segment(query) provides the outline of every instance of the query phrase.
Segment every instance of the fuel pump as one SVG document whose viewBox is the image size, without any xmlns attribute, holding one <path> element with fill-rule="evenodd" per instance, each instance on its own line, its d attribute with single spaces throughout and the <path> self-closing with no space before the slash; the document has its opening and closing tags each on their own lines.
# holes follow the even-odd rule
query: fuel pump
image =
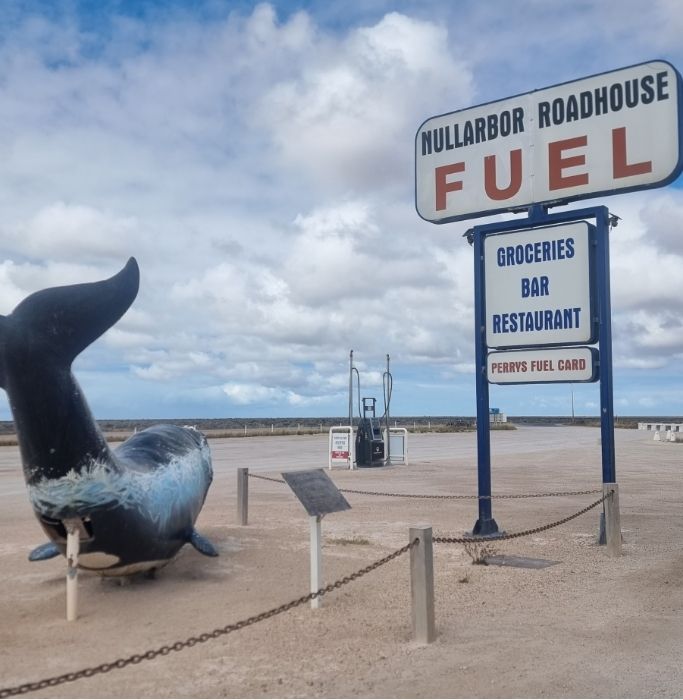
<svg viewBox="0 0 683 700">
<path fill-rule="evenodd" d="M 363 405 L 363 415 L 360 419 L 356 435 L 356 463 L 360 467 L 384 466 L 384 442 L 380 422 L 376 415 L 375 408 L 376 402 L 375 398 L 364 397 L 362 401 Z"/>
<path fill-rule="evenodd" d="M 359 420 L 355 441 L 356 451 L 356 464 L 360 467 L 391 465 L 390 446 L 389 409 L 393 387 L 393 379 L 389 369 L 390 356 L 386 355 L 387 368 L 383 375 L 384 413 L 381 418 L 376 416 L 376 398 L 367 397 L 362 399 L 362 416 L 361 412 L 361 401 L 360 376 L 353 362 L 353 349 L 350 354 L 349 393 L 349 425 L 353 431 L 354 426 L 353 413 L 353 375 L 356 374 Z M 382 421 L 385 425 L 384 436 L 382 429 Z"/>
</svg>

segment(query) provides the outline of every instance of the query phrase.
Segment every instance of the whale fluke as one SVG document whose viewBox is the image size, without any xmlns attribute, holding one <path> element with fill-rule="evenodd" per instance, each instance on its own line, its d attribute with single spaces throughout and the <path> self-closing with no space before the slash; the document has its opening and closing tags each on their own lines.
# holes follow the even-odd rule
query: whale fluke
<svg viewBox="0 0 683 700">
<path fill-rule="evenodd" d="M 131 257 L 121 271 L 106 280 L 44 289 L 29 295 L 7 316 L 0 319 L 0 335 L 5 363 L 12 362 L 16 354 L 40 353 L 40 359 L 68 367 L 78 354 L 118 321 L 128 309 L 136 297 L 139 289 L 139 269 L 135 258 Z M 2 372 L 2 386 L 5 387 L 5 372 Z"/>
</svg>

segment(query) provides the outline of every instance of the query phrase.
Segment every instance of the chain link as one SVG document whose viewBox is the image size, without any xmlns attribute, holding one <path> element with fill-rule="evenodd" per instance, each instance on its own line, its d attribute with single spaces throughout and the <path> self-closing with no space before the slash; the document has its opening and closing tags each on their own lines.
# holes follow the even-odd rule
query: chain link
<svg viewBox="0 0 683 700">
<path fill-rule="evenodd" d="M 285 484 L 286 483 L 284 479 L 281 479 L 259 475 L 248 472 L 248 477 L 268 481 Z"/>
<path fill-rule="evenodd" d="M 0 699 L 36 691 L 119 669 L 161 656 L 180 651 L 247 627 L 295 608 L 333 591 L 367 574 L 407 552 L 419 543 L 420 539 L 416 538 L 406 545 L 381 559 L 318 590 L 262 613 L 208 632 L 180 641 L 141 653 L 118 659 L 115 661 L 26 684 L 0 689 Z"/>
<path fill-rule="evenodd" d="M 604 502 L 614 492 L 610 492 L 605 494 L 599 499 L 576 513 L 560 520 L 542 526 L 519 532 L 506 534 L 504 533 L 478 537 L 466 537 L 462 538 L 450 537 L 433 537 L 433 542 L 438 543 L 457 544 L 480 543 L 483 541 L 498 541 L 514 539 L 546 531 L 570 521 L 584 514 Z"/>
<path fill-rule="evenodd" d="M 525 494 L 499 494 L 487 496 L 470 495 L 430 494 L 412 494 L 370 491 L 350 489 L 338 489 L 343 493 L 351 493 L 359 495 L 367 495 L 389 497 L 396 497 L 422 499 L 453 500 L 477 499 L 481 500 L 504 499 L 514 499 L 567 496 L 590 495 L 597 493 L 601 493 L 603 489 L 597 489 L 574 491 L 565 491 Z M 248 473 L 248 477 L 284 484 L 284 480 L 266 476 Z"/>
<path fill-rule="evenodd" d="M 579 491 L 555 492 L 524 494 L 497 494 L 488 496 L 470 495 L 436 494 L 413 494 L 382 492 L 378 492 L 347 489 L 338 489 L 344 493 L 350 493 L 362 495 L 367 495 L 421 499 L 450 500 L 468 500 L 475 499 L 482 500 L 505 499 L 516 499 L 582 495 L 586 495 L 600 493 L 602 489 L 598 489 Z"/>
</svg>

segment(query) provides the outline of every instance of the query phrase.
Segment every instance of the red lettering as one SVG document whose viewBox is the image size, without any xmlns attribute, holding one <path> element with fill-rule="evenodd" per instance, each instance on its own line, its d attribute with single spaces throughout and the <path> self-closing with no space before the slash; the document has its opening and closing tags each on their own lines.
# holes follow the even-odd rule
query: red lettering
<svg viewBox="0 0 683 700">
<path fill-rule="evenodd" d="M 446 180 L 447 176 L 454 173 L 463 172 L 465 169 L 465 162 L 461 162 L 448 165 L 435 167 L 435 191 L 436 211 L 445 210 L 447 206 L 447 193 L 462 190 L 463 186 L 462 181 L 458 180 L 450 182 Z"/>
<path fill-rule="evenodd" d="M 502 189 L 498 188 L 496 174 L 496 156 L 492 155 L 484 157 L 484 183 L 486 193 L 490 199 L 497 201 L 509 199 L 519 192 L 522 182 L 522 149 L 516 149 L 510 152 L 510 183 L 507 188 Z"/>
<path fill-rule="evenodd" d="M 615 179 L 644 174 L 652 172 L 652 161 L 643 161 L 639 163 L 627 164 L 626 141 L 626 127 L 621 127 L 612 130 L 613 162 L 613 176 Z"/>
<path fill-rule="evenodd" d="M 583 173 L 564 176 L 562 171 L 568 168 L 584 165 L 586 161 L 585 154 L 563 157 L 563 151 L 576 149 L 587 145 L 587 136 L 582 136 L 549 143 L 548 147 L 549 167 L 549 191 L 588 184 L 589 180 L 588 173 Z"/>
</svg>

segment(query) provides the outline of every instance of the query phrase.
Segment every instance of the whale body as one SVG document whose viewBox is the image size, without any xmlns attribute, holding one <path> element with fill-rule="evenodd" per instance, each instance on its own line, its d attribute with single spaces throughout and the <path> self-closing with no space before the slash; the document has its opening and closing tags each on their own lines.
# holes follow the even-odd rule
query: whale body
<svg viewBox="0 0 683 700">
<path fill-rule="evenodd" d="M 189 543 L 204 555 L 217 556 L 216 548 L 193 527 L 203 504 L 213 476 L 209 446 L 204 435 L 195 429 L 161 424 L 134 434 L 115 449 L 110 449 L 91 412 L 70 367 L 78 354 L 119 320 L 135 299 L 139 286 L 139 268 L 133 257 L 119 273 L 104 281 L 45 289 L 28 296 L 8 316 L 0 316 L 0 384 L 7 392 L 15 425 L 29 497 L 36 517 L 50 541 L 34 549 L 28 558 L 35 561 L 66 554 L 67 527 L 77 523 L 80 534 L 79 567 L 108 575 L 123 575 L 158 568 L 168 563 L 184 544 Z"/>
</svg>

